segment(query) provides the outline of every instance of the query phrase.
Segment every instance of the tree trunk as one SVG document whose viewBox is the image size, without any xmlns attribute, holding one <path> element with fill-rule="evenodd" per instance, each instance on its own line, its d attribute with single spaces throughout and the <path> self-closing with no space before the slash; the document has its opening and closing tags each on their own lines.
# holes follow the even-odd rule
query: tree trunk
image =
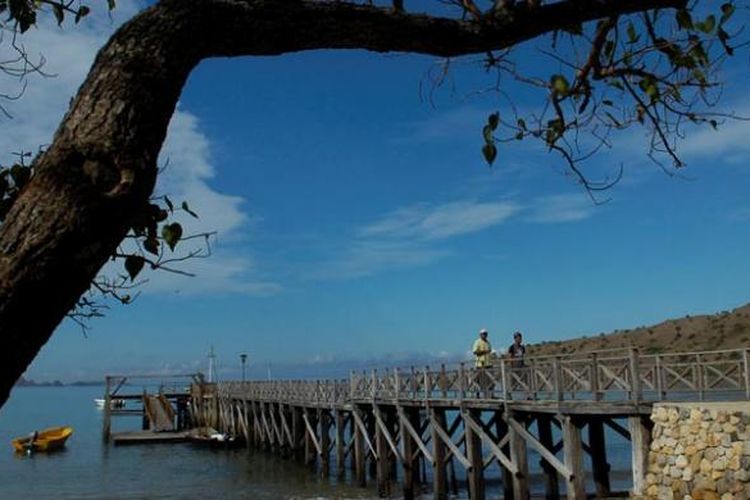
<svg viewBox="0 0 750 500">
<path fill-rule="evenodd" d="M 512 19 L 483 23 L 471 23 L 422 15 L 410 15 L 364 5 L 295 0 L 162 0 L 121 27 L 100 51 L 87 78 L 56 133 L 53 142 L 35 164 L 35 174 L 17 200 L 0 229 L 0 407 L 5 403 L 12 387 L 124 237 L 138 208 L 147 202 L 155 182 L 157 157 L 182 87 L 192 68 L 203 58 L 219 56 L 272 55 L 311 49 L 357 48 L 381 52 L 396 51 L 452 56 L 504 48 L 571 24 L 650 8 L 683 6 L 686 0 L 568 0 L 517 12 Z"/>
</svg>

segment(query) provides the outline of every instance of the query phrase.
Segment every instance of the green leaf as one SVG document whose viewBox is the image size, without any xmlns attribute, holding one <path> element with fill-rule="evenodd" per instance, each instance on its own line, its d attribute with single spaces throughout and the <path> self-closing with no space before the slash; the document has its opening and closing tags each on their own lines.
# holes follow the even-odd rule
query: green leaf
<svg viewBox="0 0 750 500">
<path fill-rule="evenodd" d="M 143 246 L 145 250 L 157 256 L 159 255 L 159 248 L 160 244 L 158 240 L 154 237 L 150 237 L 143 241 Z"/>
<path fill-rule="evenodd" d="M 166 204 L 169 209 L 170 212 L 174 212 L 174 208 L 173 204 L 169 198 L 166 195 L 163 197 Z"/>
<path fill-rule="evenodd" d="M 520 129 L 525 130 L 526 130 L 526 123 L 524 119 L 520 118 L 517 120 L 517 124 Z"/>
<path fill-rule="evenodd" d="M 36 23 L 36 13 L 33 11 L 27 11 L 16 17 L 19 27 L 20 33 L 25 33 L 30 27 Z"/>
<path fill-rule="evenodd" d="M 496 130 L 497 127 L 499 123 L 499 112 L 495 112 L 488 117 L 488 122 L 487 122 L 492 131 Z"/>
<path fill-rule="evenodd" d="M 131 281 L 133 281 L 143 268 L 146 260 L 142 257 L 137 255 L 128 255 L 125 260 L 124 266 L 130 277 Z"/>
<path fill-rule="evenodd" d="M 709 58 L 704 48 L 702 43 L 698 42 L 689 50 L 688 55 L 692 57 L 694 61 L 698 64 L 702 66 L 708 66 L 709 62 Z"/>
<path fill-rule="evenodd" d="M 482 152 L 486 162 L 491 166 L 497 155 L 497 147 L 493 144 L 489 143 L 482 146 Z"/>
<path fill-rule="evenodd" d="M 715 16 L 709 15 L 703 22 L 695 23 L 695 28 L 707 34 L 711 34 L 716 26 L 716 21 Z"/>
<path fill-rule="evenodd" d="M 650 77 L 646 77 L 639 81 L 639 86 L 643 92 L 647 94 L 651 100 L 653 102 L 659 99 L 660 95 L 660 91 L 654 78 Z"/>
<path fill-rule="evenodd" d="M 692 77 L 699 82 L 700 86 L 703 87 L 707 87 L 708 85 L 708 80 L 705 73 L 697 68 L 692 70 Z"/>
<path fill-rule="evenodd" d="M 58 23 L 58 25 L 62 25 L 62 24 L 64 20 L 64 10 L 62 5 L 60 4 L 54 4 L 52 5 L 53 9 L 53 12 Z"/>
<path fill-rule="evenodd" d="M 189 208 L 189 207 L 186 201 L 183 201 L 181 205 L 182 209 L 188 213 L 195 218 L 199 218 L 197 214 Z"/>
<path fill-rule="evenodd" d="M 604 54 L 607 58 L 611 57 L 614 51 L 615 45 L 615 43 L 611 40 L 607 40 L 604 47 Z"/>
<path fill-rule="evenodd" d="M 90 13 L 90 9 L 88 6 L 82 5 L 82 7 L 81 5 L 76 13 L 75 20 L 76 24 L 80 22 L 81 18 L 82 19 Z"/>
<path fill-rule="evenodd" d="M 552 88 L 559 94 L 562 96 L 566 96 L 568 93 L 570 88 L 569 83 L 566 78 L 562 75 L 557 74 L 552 76 L 550 80 Z"/>
<path fill-rule="evenodd" d="M 173 252 L 175 247 L 181 238 L 183 233 L 182 228 L 180 224 L 175 222 L 171 224 L 165 225 L 162 229 L 162 237 Z"/>
<path fill-rule="evenodd" d="M 488 124 L 483 127 L 482 135 L 485 142 L 485 143 L 489 144 L 493 143 L 493 139 L 492 130 L 491 126 Z"/>
<path fill-rule="evenodd" d="M 716 130 L 718 129 L 718 123 L 716 120 L 712 119 L 708 121 L 709 122 L 713 129 Z"/>
<path fill-rule="evenodd" d="M 717 35 L 721 43 L 724 48 L 727 55 L 732 56 L 734 53 L 734 48 L 729 45 L 728 42 L 730 35 L 726 31 L 721 28 L 717 29 Z"/>
<path fill-rule="evenodd" d="M 691 30 L 694 28 L 692 18 L 688 10 L 686 9 L 678 9 L 675 15 L 675 18 L 680 29 Z"/>
<path fill-rule="evenodd" d="M 515 134 L 515 139 L 518 140 L 522 140 L 524 137 L 524 133 L 521 131 L 520 131 Z"/>
<path fill-rule="evenodd" d="M 635 27 L 632 22 L 629 22 L 626 30 L 628 38 L 628 43 L 632 44 L 636 43 L 639 39 L 639 36 L 637 32 Z"/>
<path fill-rule="evenodd" d="M 565 127 L 564 122 L 559 118 L 555 118 L 547 122 L 547 128 L 546 132 L 545 139 L 548 145 L 552 146 L 563 134 Z"/>
</svg>

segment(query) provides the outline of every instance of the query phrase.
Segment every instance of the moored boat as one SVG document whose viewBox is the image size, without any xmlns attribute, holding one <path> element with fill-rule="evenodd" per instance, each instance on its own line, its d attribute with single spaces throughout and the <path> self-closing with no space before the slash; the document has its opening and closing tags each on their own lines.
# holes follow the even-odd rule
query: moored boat
<svg viewBox="0 0 750 500">
<path fill-rule="evenodd" d="M 125 407 L 125 400 L 118 398 L 114 398 L 110 400 L 110 409 L 116 409 Z M 95 406 L 99 409 L 103 409 L 105 405 L 105 399 L 101 398 L 95 398 L 94 400 Z"/>
<path fill-rule="evenodd" d="M 192 428 L 187 434 L 187 440 L 193 444 L 215 448 L 233 448 L 239 445 L 240 443 L 235 437 L 228 434 L 219 432 L 210 427 Z"/>
<path fill-rule="evenodd" d="M 66 426 L 62 426 L 44 429 L 40 431 L 36 431 L 29 435 L 24 437 L 19 437 L 12 440 L 12 444 L 16 452 L 22 453 L 27 452 L 45 452 L 57 450 L 63 448 L 67 440 L 73 432 L 72 427 Z"/>
</svg>

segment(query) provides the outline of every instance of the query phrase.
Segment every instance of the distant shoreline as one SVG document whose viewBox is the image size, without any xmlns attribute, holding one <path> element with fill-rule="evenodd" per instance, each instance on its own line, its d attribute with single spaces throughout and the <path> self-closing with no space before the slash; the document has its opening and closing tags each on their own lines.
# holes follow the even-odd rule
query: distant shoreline
<svg viewBox="0 0 750 500">
<path fill-rule="evenodd" d="M 98 381 L 78 381 L 70 383 L 64 383 L 58 380 L 50 382 L 37 382 L 32 380 L 28 380 L 21 378 L 13 387 L 31 387 L 29 388 L 37 387 L 90 387 L 103 386 L 105 383 Z"/>
</svg>

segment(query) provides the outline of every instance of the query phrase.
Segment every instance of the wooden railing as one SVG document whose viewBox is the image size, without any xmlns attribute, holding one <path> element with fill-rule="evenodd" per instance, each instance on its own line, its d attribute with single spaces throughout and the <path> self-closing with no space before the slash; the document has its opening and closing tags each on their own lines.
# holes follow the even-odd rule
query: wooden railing
<svg viewBox="0 0 750 500">
<path fill-rule="evenodd" d="M 577 401 L 646 402 L 670 399 L 693 400 L 750 399 L 750 349 L 721 350 L 685 353 L 641 354 L 634 348 L 623 352 L 597 352 L 565 356 L 530 358 L 525 360 L 523 366 L 518 366 L 508 359 L 497 359 L 491 367 L 478 369 L 467 363 L 418 368 L 414 367 L 365 372 L 352 372 L 348 379 L 224 382 L 217 385 L 219 394 L 226 397 L 322 406 L 371 401 L 430 401 L 493 400 Z"/>
</svg>

